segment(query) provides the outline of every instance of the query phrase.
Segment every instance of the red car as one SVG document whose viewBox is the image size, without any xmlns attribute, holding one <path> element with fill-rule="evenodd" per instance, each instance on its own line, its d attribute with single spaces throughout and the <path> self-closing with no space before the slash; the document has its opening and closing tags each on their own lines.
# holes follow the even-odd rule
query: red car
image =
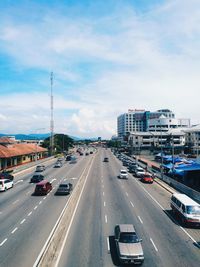
<svg viewBox="0 0 200 267">
<path fill-rule="evenodd" d="M 144 175 L 141 179 L 142 182 L 145 183 L 153 183 L 153 178 L 151 174 L 148 173 Z"/>
</svg>

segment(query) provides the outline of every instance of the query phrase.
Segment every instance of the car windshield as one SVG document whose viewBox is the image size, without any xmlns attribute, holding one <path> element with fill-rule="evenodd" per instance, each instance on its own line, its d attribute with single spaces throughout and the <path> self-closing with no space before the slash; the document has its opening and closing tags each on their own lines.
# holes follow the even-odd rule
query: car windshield
<svg viewBox="0 0 200 267">
<path fill-rule="evenodd" d="M 59 187 L 62 188 L 68 188 L 68 184 L 60 184 Z"/>
<path fill-rule="evenodd" d="M 121 174 L 126 174 L 128 172 L 125 171 L 121 171 Z"/>
<path fill-rule="evenodd" d="M 196 205 L 198 206 L 187 206 L 187 213 L 190 214 L 200 215 L 200 206 Z"/>
<path fill-rule="evenodd" d="M 136 234 L 132 233 L 122 233 L 120 236 L 119 242 L 124 243 L 138 243 L 139 241 L 139 240 Z"/>
</svg>

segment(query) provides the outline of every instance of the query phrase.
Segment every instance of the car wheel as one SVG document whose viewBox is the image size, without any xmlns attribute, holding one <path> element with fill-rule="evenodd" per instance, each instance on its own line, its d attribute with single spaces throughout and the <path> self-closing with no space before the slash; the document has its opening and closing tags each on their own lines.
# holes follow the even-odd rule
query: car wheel
<svg viewBox="0 0 200 267">
<path fill-rule="evenodd" d="M 6 186 L 4 192 L 8 191 L 7 190 Z"/>
</svg>

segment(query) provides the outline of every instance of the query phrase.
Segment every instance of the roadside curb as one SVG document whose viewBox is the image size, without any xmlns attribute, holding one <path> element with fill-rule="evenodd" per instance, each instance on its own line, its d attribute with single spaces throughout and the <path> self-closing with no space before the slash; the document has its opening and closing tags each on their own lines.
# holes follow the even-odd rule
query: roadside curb
<svg viewBox="0 0 200 267">
<path fill-rule="evenodd" d="M 176 191 L 172 189 L 168 186 L 166 185 L 162 182 L 161 182 L 159 178 L 155 178 L 154 181 L 166 190 L 172 194 L 176 192 Z"/>
</svg>

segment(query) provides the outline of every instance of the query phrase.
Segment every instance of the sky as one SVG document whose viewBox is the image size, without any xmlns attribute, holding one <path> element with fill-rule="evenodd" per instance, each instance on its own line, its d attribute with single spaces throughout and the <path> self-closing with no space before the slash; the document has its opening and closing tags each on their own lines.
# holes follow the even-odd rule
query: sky
<svg viewBox="0 0 200 267">
<path fill-rule="evenodd" d="M 0 133 L 12 134 L 21 133 L 46 133 L 50 131 L 50 96 L 51 90 L 50 75 L 53 71 L 54 121 L 54 132 L 80 137 L 97 137 L 108 138 L 117 133 L 117 116 L 131 109 L 143 109 L 154 111 L 164 108 L 174 111 L 177 118 L 190 118 L 192 124 L 200 123 L 200 112 L 199 108 L 200 98 L 200 0 L 68 0 L 1 0 L 0 6 Z"/>
</svg>

